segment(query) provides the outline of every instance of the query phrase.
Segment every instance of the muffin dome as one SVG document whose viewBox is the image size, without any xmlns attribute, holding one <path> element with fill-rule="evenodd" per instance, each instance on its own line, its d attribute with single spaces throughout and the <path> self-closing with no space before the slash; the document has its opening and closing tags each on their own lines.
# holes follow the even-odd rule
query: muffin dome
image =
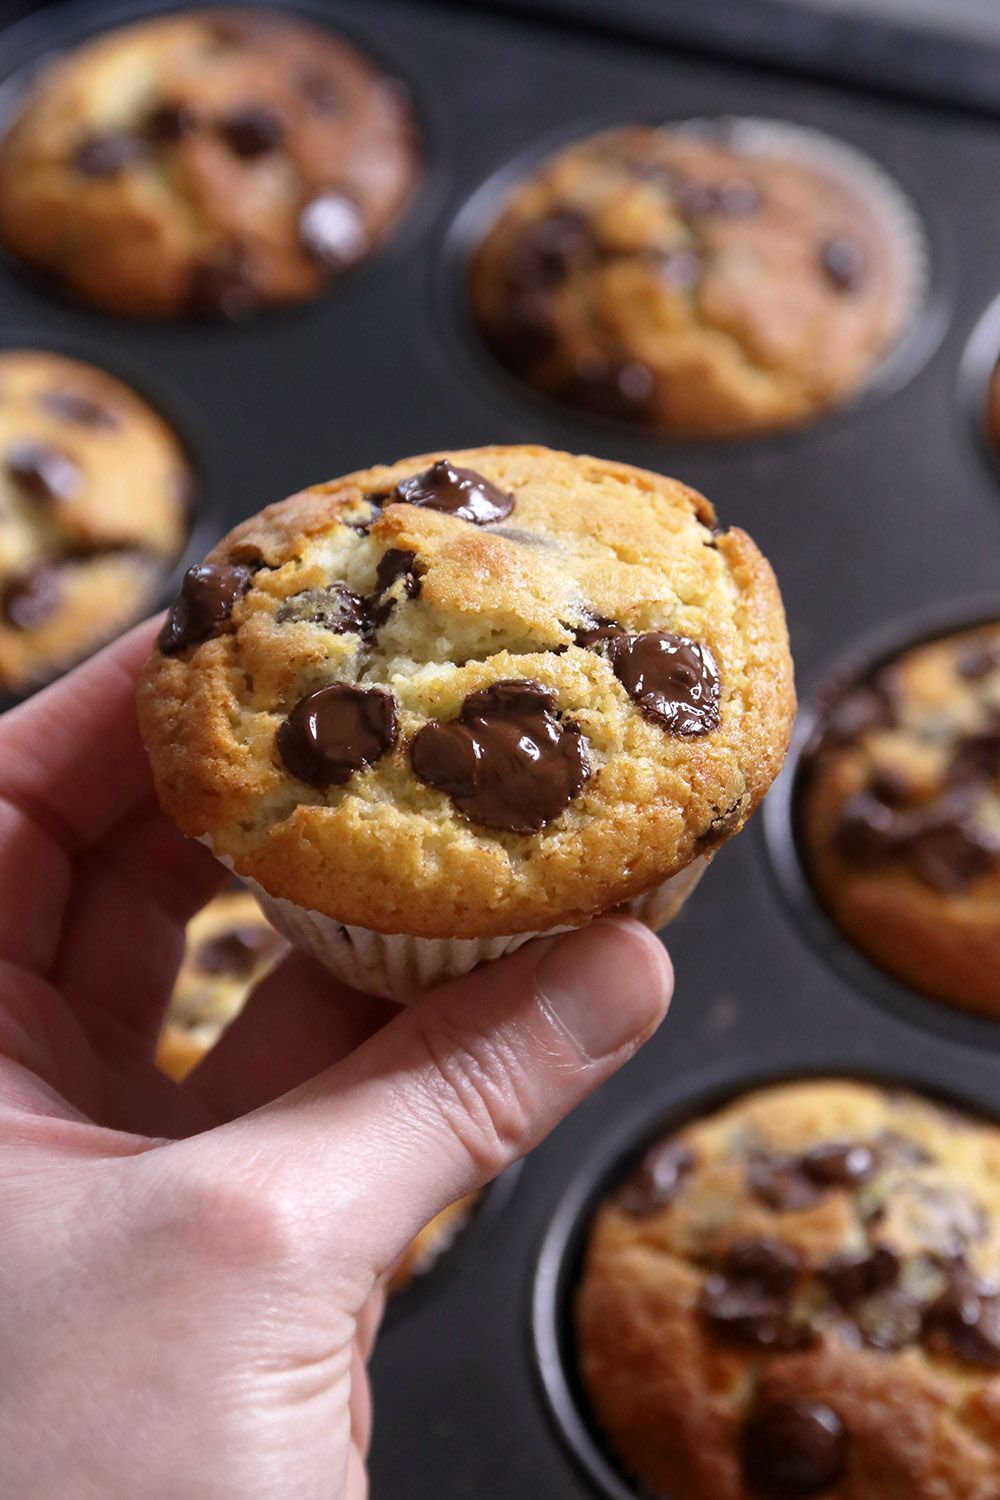
<svg viewBox="0 0 1000 1500">
<path fill-rule="evenodd" d="M 141 616 L 151 606 L 183 548 L 190 522 L 191 478 L 181 445 L 163 421 L 132 391 L 105 372 L 61 356 L 30 350 L 0 352 L 0 689 L 18 692 L 50 677 Z"/>
<path fill-rule="evenodd" d="M 838 1081 L 813 1081 L 756 1092 L 652 1148 L 617 1194 L 597 1212 L 575 1306 L 579 1363 L 588 1402 L 624 1466 L 649 1493 L 677 1500 L 761 1500 L 815 1496 L 835 1500 L 974 1500 L 1000 1493 L 1000 1131 L 904 1093 Z"/>
<path fill-rule="evenodd" d="M 487 343 L 501 362 L 541 390 L 582 409 L 689 435 L 736 435 L 801 423 L 853 392 L 901 331 L 916 291 L 915 231 L 898 196 L 879 175 L 877 193 L 851 152 L 853 172 L 806 159 L 791 128 L 786 133 L 799 149 L 782 148 L 780 134 L 765 148 L 749 149 L 746 130 L 628 128 L 602 133 L 560 151 L 512 191 L 473 259 L 470 284 L 474 314 Z"/>
<path fill-rule="evenodd" d="M 832 703 L 802 770 L 801 831 L 804 851 L 817 891 L 847 935 L 882 966 L 922 991 L 964 1007 L 1000 1017 L 1000 624 L 917 645 Z"/>
<path fill-rule="evenodd" d="M 398 87 L 351 47 L 322 28 L 277 13 L 235 10 L 195 11 L 138 23 L 101 36 L 45 70 L 29 92 L 24 109 L 0 144 L 0 233 L 13 251 L 89 301 L 117 312 L 152 315 L 245 315 L 261 304 L 291 302 L 314 296 L 335 276 L 361 260 L 390 233 L 414 182 L 419 160 L 413 119 Z"/>
<path fill-rule="evenodd" d="M 271 895 L 376 932 L 455 938 L 511 934 L 582 922 L 675 874 L 740 828 L 777 773 L 786 749 L 794 698 L 783 611 L 770 568 L 743 532 L 717 532 L 710 504 L 677 482 L 620 464 L 528 447 L 496 447 L 406 460 L 309 489 L 238 527 L 189 576 L 143 679 L 139 708 L 161 801 L 185 832 L 201 837 Z"/>
</svg>

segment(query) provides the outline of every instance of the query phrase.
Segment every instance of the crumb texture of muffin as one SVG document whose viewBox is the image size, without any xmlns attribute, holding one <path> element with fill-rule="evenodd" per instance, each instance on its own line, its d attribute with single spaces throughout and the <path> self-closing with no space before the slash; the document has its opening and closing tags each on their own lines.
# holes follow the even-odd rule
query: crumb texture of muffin
<svg viewBox="0 0 1000 1500">
<path fill-rule="evenodd" d="M 183 449 L 167 425 L 137 394 L 105 372 L 59 355 L 32 350 L 0 352 L 0 689 L 20 693 L 55 674 L 137 619 L 151 606 L 184 547 L 190 524 L 191 477 Z"/>
<path fill-rule="evenodd" d="M 259 306 L 315 297 L 336 276 L 365 258 L 388 237 L 411 193 L 420 167 L 417 131 L 403 87 L 326 29 L 274 12 L 235 9 L 194 11 L 132 24 L 84 44 L 46 69 L 29 88 L 23 109 L 0 144 L 0 234 L 13 252 L 89 302 L 124 314 L 244 317 Z"/>
<path fill-rule="evenodd" d="M 139 712 L 162 804 L 187 834 L 208 839 L 218 854 L 274 897 L 378 933 L 445 939 L 486 938 L 581 923 L 673 876 L 739 830 L 781 767 L 795 700 L 783 610 L 771 569 L 748 537 L 738 530 L 717 532 L 710 504 L 675 481 L 616 463 L 531 447 L 493 447 L 410 459 L 309 489 L 237 527 L 188 578 L 143 677 Z"/>
<path fill-rule="evenodd" d="M 629 1178 L 595 1215 L 574 1310 L 579 1367 L 590 1408 L 624 1469 L 649 1493 L 675 1500 L 991 1500 L 1000 1493 L 1000 1130 L 912 1095 L 854 1082 L 825 1080 L 781 1085 L 753 1093 L 652 1147 Z"/>
<path fill-rule="evenodd" d="M 803 853 L 820 898 L 848 937 L 885 969 L 923 992 L 965 1008 L 1000 1018 L 1000 625 L 990 625 L 915 646 L 842 694 L 831 705 L 803 762 L 799 811 Z"/>
<path fill-rule="evenodd" d="M 841 170 L 782 147 L 777 126 L 773 143 L 752 150 L 746 127 L 720 128 L 714 131 L 635 127 L 606 131 L 561 150 L 514 188 L 474 255 L 470 272 L 473 312 L 480 331 L 498 360 L 537 388 L 576 407 L 685 435 L 734 436 L 800 424 L 853 393 L 899 336 L 917 296 L 917 231 L 900 195 L 860 157 Z"/>
<path fill-rule="evenodd" d="M 181 1081 L 209 1051 L 242 1008 L 253 986 L 265 975 L 285 946 L 263 915 L 251 893 L 240 887 L 219 892 L 187 925 L 184 955 L 158 1044 L 157 1064 L 172 1077 Z"/>
</svg>

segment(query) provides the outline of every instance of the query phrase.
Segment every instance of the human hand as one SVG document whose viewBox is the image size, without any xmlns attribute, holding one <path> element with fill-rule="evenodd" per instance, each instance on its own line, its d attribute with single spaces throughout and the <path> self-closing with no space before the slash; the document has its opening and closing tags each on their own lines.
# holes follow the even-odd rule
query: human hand
<svg viewBox="0 0 1000 1500">
<path fill-rule="evenodd" d="M 0 1263 L 0 1471 L 7 1500 L 362 1500 L 371 1414 L 364 1366 L 380 1316 L 383 1279 L 417 1229 L 448 1202 L 482 1185 L 534 1144 L 633 1053 L 664 1017 L 673 978 L 661 944 L 635 921 L 603 918 L 581 932 L 539 943 L 401 1009 L 345 989 L 304 956 L 290 953 L 258 987 L 221 1042 L 183 1085 L 160 1076 L 153 1062 L 156 1039 L 181 956 L 185 923 L 227 877 L 220 865 L 159 813 L 134 714 L 135 678 L 154 638 L 150 623 L 0 721 L 0 1207 L 4 1248 Z"/>
</svg>

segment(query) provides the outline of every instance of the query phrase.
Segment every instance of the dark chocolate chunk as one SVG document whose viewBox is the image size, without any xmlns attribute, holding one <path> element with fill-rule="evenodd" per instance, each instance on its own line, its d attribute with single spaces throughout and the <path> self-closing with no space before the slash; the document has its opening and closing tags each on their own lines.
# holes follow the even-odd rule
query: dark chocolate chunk
<svg viewBox="0 0 1000 1500">
<path fill-rule="evenodd" d="M 258 307 L 260 299 L 254 276 L 252 259 L 248 250 L 239 243 L 232 242 L 219 250 L 210 258 L 195 265 L 192 270 L 188 291 L 188 304 L 191 314 L 200 317 L 223 317 L 236 323 L 249 316 Z"/>
<path fill-rule="evenodd" d="M 980 824 L 971 811 L 941 809 L 941 813 L 926 820 L 909 834 L 906 843 L 906 853 L 909 864 L 925 883 L 946 894 L 959 893 L 978 877 L 993 872 L 1000 864 L 1000 838 L 991 830 Z"/>
<path fill-rule="evenodd" d="M 820 1200 L 823 1190 L 820 1184 L 803 1170 L 801 1160 L 794 1157 L 760 1151 L 750 1156 L 747 1166 L 747 1188 L 767 1206 L 779 1212 L 797 1211 L 811 1207 Z"/>
<path fill-rule="evenodd" d="M 686 638 L 663 632 L 651 632 L 635 636 L 624 637 L 609 644 L 610 659 L 615 674 L 646 716 L 677 736 L 692 737 L 709 733 L 718 727 L 720 719 L 720 679 L 715 659 L 708 648 Z"/>
<path fill-rule="evenodd" d="M 60 604 L 62 597 L 60 570 L 58 564 L 50 560 L 42 560 L 27 565 L 11 573 L 5 581 L 0 592 L 0 612 L 7 623 L 18 630 L 29 631 L 37 628 L 47 620 Z"/>
<path fill-rule="evenodd" d="M 886 1290 L 897 1283 L 901 1269 L 898 1255 L 889 1246 L 879 1246 L 872 1250 L 859 1253 L 845 1252 L 829 1258 L 819 1269 L 819 1277 L 837 1303 L 846 1308 L 850 1308 L 867 1297 Z"/>
<path fill-rule="evenodd" d="M 783 1401 L 770 1403 L 750 1416 L 744 1426 L 741 1437 L 741 1459 L 743 1475 L 748 1488 L 755 1493 L 778 1500 L 789 1500 L 816 1495 L 838 1484 L 847 1474 L 850 1448 L 849 1437 L 841 1419 L 831 1408 L 819 1403 L 804 1401 Z"/>
<path fill-rule="evenodd" d="M 511 248 L 504 271 L 509 292 L 516 294 L 529 290 L 553 287 L 563 281 L 574 266 L 592 264 L 598 254 L 589 222 L 582 213 L 566 209 L 524 227 Z"/>
<path fill-rule="evenodd" d="M 652 421 L 656 385 L 655 376 L 647 366 L 637 361 L 618 362 L 596 352 L 578 360 L 573 371 L 563 383 L 558 392 L 562 399 L 589 412 L 629 421 Z"/>
<path fill-rule="evenodd" d="M 837 236 L 826 241 L 821 250 L 821 267 L 828 280 L 835 289 L 842 292 L 853 292 L 861 286 L 865 276 L 867 263 L 863 246 L 856 240 L 846 236 Z"/>
<path fill-rule="evenodd" d="M 117 429 L 120 424 L 117 416 L 93 398 L 69 388 L 58 388 L 43 393 L 39 399 L 43 407 L 58 418 L 94 428 L 109 430 Z"/>
<path fill-rule="evenodd" d="M 304 249 L 324 268 L 333 272 L 339 271 L 360 260 L 369 249 L 369 239 L 362 215 L 357 205 L 343 193 L 328 191 L 313 199 L 302 209 L 299 219 L 299 236 Z"/>
<path fill-rule="evenodd" d="M 878 1170 L 880 1165 L 877 1152 L 872 1146 L 862 1143 L 830 1142 L 813 1148 L 801 1157 L 802 1170 L 815 1182 L 825 1187 L 836 1188 L 852 1188 L 865 1182 Z"/>
<path fill-rule="evenodd" d="M 431 722 L 418 732 L 410 748 L 413 770 L 420 779 L 450 796 L 460 811 L 473 823 L 513 833 L 535 834 L 555 818 L 580 794 L 591 772 L 583 736 L 575 724 L 562 724 L 555 715 L 553 693 L 535 681 L 514 680 L 496 683 L 467 697 L 457 720 Z"/>
<path fill-rule="evenodd" d="M 947 772 L 947 779 L 950 786 L 963 786 L 978 783 L 988 784 L 996 782 L 1000 774 L 1000 730 L 990 730 L 981 733 L 966 735 L 955 744 Z"/>
<path fill-rule="evenodd" d="M 440 511 L 474 524 L 485 525 L 505 520 L 514 510 L 514 496 L 502 491 L 475 471 L 457 467 L 445 458 L 434 463 L 429 469 L 399 481 L 387 502 L 411 504 Z"/>
<path fill-rule="evenodd" d="M 230 113 L 218 123 L 218 130 L 231 152 L 241 158 L 251 159 L 268 153 L 280 144 L 284 136 L 284 126 L 280 117 L 271 109 L 263 105 L 249 104 Z"/>
<path fill-rule="evenodd" d="M 595 651 L 610 658 L 618 643 L 628 641 L 628 632 L 616 622 L 610 619 L 598 617 L 592 623 L 575 629 L 574 634 L 575 643 L 582 648 Z"/>
<path fill-rule="evenodd" d="M 720 1339 L 738 1346 L 775 1352 L 796 1352 L 812 1347 L 819 1337 L 813 1329 L 793 1316 L 785 1298 L 772 1295 L 753 1282 L 731 1279 L 724 1274 L 711 1274 L 706 1278 L 699 1302 L 699 1313 L 711 1332 Z"/>
<path fill-rule="evenodd" d="M 392 548 L 388 550 L 379 561 L 376 573 L 376 587 L 367 604 L 370 617 L 374 628 L 386 622 L 396 602 L 396 595 L 392 592 L 397 582 L 401 583 L 401 594 L 403 598 L 412 599 L 419 596 L 421 589 L 421 581 L 415 565 L 415 554 L 410 551 Z"/>
<path fill-rule="evenodd" d="M 235 602 L 249 590 L 253 576 L 252 568 L 242 565 L 205 563 L 189 568 L 184 577 L 180 593 L 169 611 L 158 638 L 159 650 L 165 655 L 172 655 L 217 635 L 229 619 Z"/>
<path fill-rule="evenodd" d="M 834 840 L 837 852 L 850 862 L 861 868 L 875 868 L 897 857 L 900 845 L 900 837 L 897 817 L 892 808 L 881 798 L 863 788 L 847 799 L 840 809 Z"/>
<path fill-rule="evenodd" d="M 75 462 L 63 452 L 48 445 L 25 439 L 17 441 L 7 449 L 4 464 L 7 475 L 23 493 L 35 501 L 52 503 L 71 500 L 81 487 L 82 474 Z"/>
<path fill-rule="evenodd" d="M 81 175 L 93 178 L 113 177 L 146 158 L 149 153 L 148 145 L 141 136 L 124 131 L 109 131 L 91 135 L 81 142 L 74 153 L 72 160 L 73 167 Z"/>
<path fill-rule="evenodd" d="M 891 808 L 904 806 L 913 799 L 914 789 L 911 779 L 901 770 L 892 766 L 879 766 L 874 769 L 870 777 L 868 789 L 875 798 Z"/>
<path fill-rule="evenodd" d="M 620 1191 L 617 1198 L 618 1205 L 636 1218 L 650 1215 L 673 1202 L 685 1180 L 696 1164 L 694 1154 L 688 1146 L 669 1140 L 650 1149 Z"/>
<path fill-rule="evenodd" d="M 955 1355 L 959 1359 L 991 1369 L 1000 1369 L 1000 1297 L 995 1286 L 980 1279 L 960 1262 L 948 1268 L 946 1286 L 924 1313 L 924 1337 L 932 1348 Z"/>
<path fill-rule="evenodd" d="M 754 1284 L 769 1295 L 789 1297 L 800 1281 L 803 1266 L 802 1255 L 796 1247 L 779 1240 L 767 1238 L 737 1240 L 729 1247 L 721 1263 L 722 1273 L 731 1281 Z"/>
<path fill-rule="evenodd" d="M 959 676 L 970 681 L 979 681 L 1000 669 L 1000 641 L 993 639 L 975 639 L 963 646 L 955 664 L 955 669 Z"/>
<path fill-rule="evenodd" d="M 279 608 L 276 615 L 276 623 L 309 623 L 335 633 L 356 633 L 365 637 L 370 632 L 371 623 L 366 600 L 338 581 L 324 587 L 306 590 L 287 598 Z"/>
<path fill-rule="evenodd" d="M 395 698 L 384 690 L 345 684 L 332 684 L 308 695 L 298 703 L 278 731 L 277 746 L 282 761 L 292 775 L 319 789 L 346 783 L 354 772 L 371 765 L 395 744 L 398 732 L 398 710 Z"/>
<path fill-rule="evenodd" d="M 198 126 L 198 119 L 193 109 L 186 104 L 164 101 L 152 109 L 146 116 L 141 129 L 145 138 L 156 145 L 167 145 L 175 143 L 192 132 Z"/>
<path fill-rule="evenodd" d="M 274 930 L 259 924 L 243 924 L 218 934 L 202 942 L 195 950 L 193 960 L 195 967 L 207 974 L 246 978 L 252 973 L 257 964 L 268 958 L 280 945 L 280 940 Z"/>
</svg>

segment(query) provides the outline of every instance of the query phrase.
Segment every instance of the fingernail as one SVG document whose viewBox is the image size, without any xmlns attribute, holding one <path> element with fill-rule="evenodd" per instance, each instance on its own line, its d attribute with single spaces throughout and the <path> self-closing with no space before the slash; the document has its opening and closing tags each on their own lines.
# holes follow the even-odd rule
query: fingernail
<svg viewBox="0 0 1000 1500">
<path fill-rule="evenodd" d="M 664 948 L 653 935 L 634 922 L 600 918 L 582 931 L 561 938 L 542 956 L 535 973 L 539 1002 L 587 1061 L 596 1061 L 642 1041 L 659 1024 L 666 1012 L 672 988 L 672 970 Z"/>
</svg>

